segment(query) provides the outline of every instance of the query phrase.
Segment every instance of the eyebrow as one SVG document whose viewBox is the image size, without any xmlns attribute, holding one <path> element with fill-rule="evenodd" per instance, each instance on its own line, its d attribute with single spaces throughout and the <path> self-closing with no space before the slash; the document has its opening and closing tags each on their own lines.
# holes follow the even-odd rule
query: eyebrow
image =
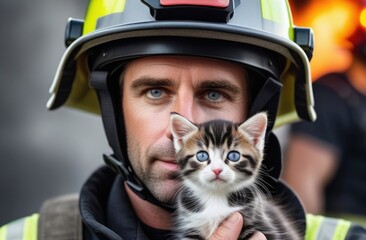
<svg viewBox="0 0 366 240">
<path fill-rule="evenodd" d="M 163 78 L 156 78 L 147 76 L 143 76 L 134 80 L 131 86 L 132 89 L 136 89 L 140 87 L 172 87 L 176 84 L 175 83 L 169 79 Z M 225 89 L 232 92 L 232 93 L 237 94 L 241 93 L 241 88 L 233 84 L 229 81 L 224 79 L 219 79 L 221 80 L 207 80 L 203 81 L 198 84 L 198 87 L 202 89 Z"/>
<path fill-rule="evenodd" d="M 133 81 L 131 88 L 135 89 L 140 87 L 143 86 L 155 87 L 170 86 L 168 87 L 174 86 L 174 84 L 172 80 L 166 79 L 155 78 L 147 76 L 143 76 Z"/>
<path fill-rule="evenodd" d="M 207 80 L 202 82 L 199 85 L 200 88 L 205 89 L 225 89 L 230 91 L 234 93 L 241 93 L 241 88 L 233 84 L 227 80 Z"/>
</svg>

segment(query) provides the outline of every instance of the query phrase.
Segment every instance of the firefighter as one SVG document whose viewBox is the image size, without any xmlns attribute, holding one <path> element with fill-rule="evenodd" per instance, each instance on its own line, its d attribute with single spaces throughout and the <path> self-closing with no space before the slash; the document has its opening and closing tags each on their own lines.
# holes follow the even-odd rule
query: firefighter
<svg viewBox="0 0 366 240">
<path fill-rule="evenodd" d="M 274 127 L 300 119 L 311 122 L 316 118 L 313 103 L 309 64 L 313 48 L 313 37 L 311 29 L 294 27 L 287 1 L 258 0 L 213 0 L 209 1 L 187 0 L 91 0 L 84 20 L 69 19 L 66 31 L 67 49 L 62 59 L 50 90 L 51 96 L 47 104 L 50 110 L 65 106 L 100 114 L 112 153 L 102 155 L 107 166 L 96 170 L 85 183 L 78 196 L 66 196 L 46 201 L 39 213 L 19 220 L 0 228 L 0 239 L 102 239 L 170 239 L 174 207 L 174 197 L 179 185 L 172 173 L 176 170 L 169 121 L 170 112 L 176 112 L 197 123 L 219 118 L 239 122 L 261 111 L 267 111 L 269 118 L 266 139 L 266 156 L 263 162 L 266 173 L 264 179 L 268 188 L 267 194 L 281 198 L 291 209 L 291 217 L 297 222 L 298 230 L 306 239 L 349 239 L 365 230 L 347 221 L 306 215 L 297 197 L 279 178 L 281 170 L 281 155 L 279 143 L 272 131 Z M 245 221 L 240 214 L 234 213 L 220 225 L 210 239 L 237 239 Z M 251 239 L 265 239 L 264 235 L 258 231 Z"/>
</svg>

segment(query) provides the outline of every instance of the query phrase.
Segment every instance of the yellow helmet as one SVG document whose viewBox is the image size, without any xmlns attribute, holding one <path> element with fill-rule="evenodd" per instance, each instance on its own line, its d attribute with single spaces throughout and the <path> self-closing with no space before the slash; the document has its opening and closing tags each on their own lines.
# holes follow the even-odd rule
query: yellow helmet
<svg viewBox="0 0 366 240">
<path fill-rule="evenodd" d="M 281 91 L 274 84 L 259 92 L 280 91 L 278 95 L 273 92 L 264 96 L 259 94 L 252 107 L 252 112 L 258 111 L 276 95 L 277 99 L 275 106 L 273 121 L 278 126 L 301 119 L 314 121 L 316 117 L 313 107 L 312 91 L 309 66 L 313 45 L 313 37 L 311 29 L 294 27 L 292 21 L 291 14 L 287 1 L 283 0 L 178 0 L 91 0 L 84 21 L 80 20 L 70 19 L 66 31 L 66 44 L 69 45 L 60 63 L 53 83 L 50 89 L 51 96 L 47 105 L 50 110 L 65 105 L 99 114 L 100 110 L 96 93 L 89 83 L 90 75 L 97 62 L 110 68 L 120 66 L 120 64 L 111 64 L 142 56 L 166 54 L 191 55 L 218 58 L 242 63 L 264 78 L 271 78 L 282 87 Z"/>
</svg>

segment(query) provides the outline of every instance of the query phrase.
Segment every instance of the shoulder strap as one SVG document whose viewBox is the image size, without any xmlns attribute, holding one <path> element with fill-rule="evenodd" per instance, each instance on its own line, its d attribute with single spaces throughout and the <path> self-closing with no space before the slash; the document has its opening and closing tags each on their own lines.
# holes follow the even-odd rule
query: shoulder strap
<svg viewBox="0 0 366 240">
<path fill-rule="evenodd" d="M 62 240 L 66 239 L 71 240 L 82 240 L 82 224 L 81 217 L 79 212 L 78 201 L 79 197 L 76 193 L 71 195 L 65 195 L 58 197 L 50 199 L 44 202 L 41 208 L 38 226 L 38 240 Z"/>
</svg>

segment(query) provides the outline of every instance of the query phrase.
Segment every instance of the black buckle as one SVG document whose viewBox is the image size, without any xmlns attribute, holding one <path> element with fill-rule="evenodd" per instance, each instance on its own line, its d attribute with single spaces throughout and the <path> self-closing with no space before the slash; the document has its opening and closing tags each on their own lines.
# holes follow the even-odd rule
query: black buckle
<svg viewBox="0 0 366 240">
<path fill-rule="evenodd" d="M 133 190 L 141 199 L 146 200 L 165 209 L 170 212 L 172 212 L 175 210 L 175 206 L 172 204 L 165 204 L 158 201 L 147 189 L 135 176 L 134 178 L 134 174 L 127 169 L 122 163 L 122 161 L 117 160 L 113 155 L 109 155 L 103 154 L 103 158 L 106 164 L 115 172 L 122 177 L 129 186 L 131 190 Z"/>
<path fill-rule="evenodd" d="M 314 48 L 314 38 L 312 29 L 308 28 L 296 27 L 294 29 L 295 38 L 295 42 L 303 49 L 307 56 L 309 61 L 312 59 Z"/>
<path fill-rule="evenodd" d="M 109 155 L 103 154 L 103 158 L 105 163 L 115 172 L 121 176 L 126 182 L 126 183 L 134 189 L 139 192 L 142 192 L 144 189 L 143 185 L 141 183 L 138 179 L 134 178 L 132 174 L 129 171 L 122 163 L 122 161 L 117 160 L 113 155 Z"/>
<path fill-rule="evenodd" d="M 77 19 L 69 18 L 66 26 L 65 33 L 65 46 L 67 47 L 71 45 L 75 40 L 82 36 L 84 24 L 84 21 L 79 19 Z"/>
</svg>

